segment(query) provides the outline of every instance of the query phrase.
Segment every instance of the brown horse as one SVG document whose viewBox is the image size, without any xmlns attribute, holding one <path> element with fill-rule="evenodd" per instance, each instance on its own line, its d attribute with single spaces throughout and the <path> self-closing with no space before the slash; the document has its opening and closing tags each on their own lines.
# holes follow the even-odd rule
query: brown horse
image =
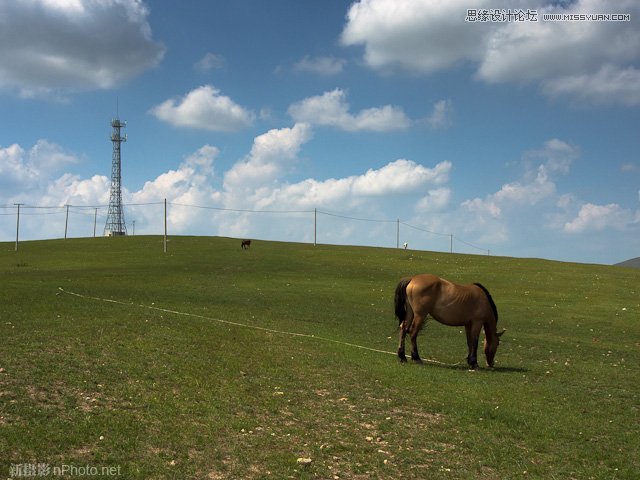
<svg viewBox="0 0 640 480">
<path fill-rule="evenodd" d="M 242 240 L 241 244 L 241 248 L 244 249 L 249 249 L 251 245 L 251 240 L 245 239 L 246 240 Z"/>
<path fill-rule="evenodd" d="M 485 339 L 484 350 L 488 366 L 493 368 L 495 355 L 499 344 L 499 338 L 505 331 L 497 332 L 498 311 L 489 291 L 478 283 L 470 285 L 459 285 L 430 274 L 423 274 L 401 279 L 397 286 L 395 294 L 395 311 L 400 327 L 400 339 L 398 354 L 401 362 L 406 362 L 405 349 L 405 336 L 409 331 L 412 345 L 411 359 L 422 364 L 417 347 L 417 337 L 428 315 L 430 315 L 442 324 L 453 326 L 465 326 L 468 349 L 467 361 L 471 370 L 477 367 L 477 351 L 480 332 L 483 326 L 485 331 Z"/>
</svg>

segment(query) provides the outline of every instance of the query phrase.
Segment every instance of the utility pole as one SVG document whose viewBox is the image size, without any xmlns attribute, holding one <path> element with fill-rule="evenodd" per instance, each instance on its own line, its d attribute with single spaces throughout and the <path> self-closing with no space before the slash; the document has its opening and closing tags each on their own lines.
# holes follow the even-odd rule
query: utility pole
<svg viewBox="0 0 640 480">
<path fill-rule="evenodd" d="M 318 245 L 317 244 L 317 208 L 314 208 L 314 246 Z"/>
<path fill-rule="evenodd" d="M 68 222 L 69 212 L 69 206 L 67 203 L 66 208 L 66 212 L 65 229 L 64 238 L 66 241 L 67 237 Z"/>
<path fill-rule="evenodd" d="M 400 227 L 400 223 L 398 218 L 397 220 L 397 243 L 396 248 L 399 249 L 399 245 Z"/>
<path fill-rule="evenodd" d="M 165 254 L 167 251 L 167 201 L 165 197 L 164 202 L 164 245 L 163 249 Z"/>
<path fill-rule="evenodd" d="M 20 210 L 20 206 L 25 204 L 23 203 L 16 203 L 13 205 L 17 206 L 17 215 L 16 232 L 15 251 L 18 251 L 19 239 L 19 228 Z"/>
<path fill-rule="evenodd" d="M 98 208 L 95 208 L 94 219 L 94 223 L 93 236 L 95 239 L 96 235 L 96 231 L 97 217 Z"/>
</svg>

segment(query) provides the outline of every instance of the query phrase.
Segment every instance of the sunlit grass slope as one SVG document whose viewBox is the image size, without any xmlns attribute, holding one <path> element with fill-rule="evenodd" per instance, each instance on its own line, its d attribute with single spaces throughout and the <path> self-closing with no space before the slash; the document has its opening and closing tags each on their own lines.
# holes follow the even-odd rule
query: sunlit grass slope
<svg viewBox="0 0 640 480">
<path fill-rule="evenodd" d="M 14 253 L 12 244 L 0 243 L 0 477 L 9 478 L 12 465 L 31 464 L 119 467 L 121 478 L 415 478 L 478 479 L 529 478 L 634 478 L 639 469 L 640 270 L 533 260 L 353 247 L 319 246 L 254 241 L 248 252 L 234 238 L 172 237 L 165 255 L 159 236 L 26 242 Z M 465 368 L 466 344 L 462 330 L 429 322 L 419 339 L 422 356 L 441 363 L 401 365 L 393 355 L 324 340 L 330 339 L 394 353 L 398 344 L 392 305 L 394 287 L 401 276 L 429 271 L 458 282 L 482 282 L 491 292 L 500 312 L 499 326 L 508 328 L 497 354 L 497 369 L 470 372 Z M 218 320 L 312 336 L 296 336 L 224 323 Z"/>
</svg>

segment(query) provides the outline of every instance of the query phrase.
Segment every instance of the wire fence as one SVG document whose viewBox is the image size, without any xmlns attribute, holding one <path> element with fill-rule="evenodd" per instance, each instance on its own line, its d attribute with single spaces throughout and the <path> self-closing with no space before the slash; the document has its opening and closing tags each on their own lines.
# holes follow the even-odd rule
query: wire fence
<svg viewBox="0 0 640 480">
<path fill-rule="evenodd" d="M 462 253 L 491 254 L 490 250 L 462 239 L 452 233 L 440 232 L 404 221 L 399 218 L 365 218 L 316 209 L 302 210 L 263 210 L 219 207 L 177 202 L 165 202 L 131 203 L 123 204 L 128 235 L 164 235 L 166 240 L 167 235 L 211 235 L 309 243 L 349 244 Z M 86 205 L 40 206 L 21 204 L 0 205 L 0 241 L 15 241 L 16 251 L 21 240 L 33 240 L 59 238 L 100 237 L 104 235 L 108 209 L 108 205 Z"/>
</svg>

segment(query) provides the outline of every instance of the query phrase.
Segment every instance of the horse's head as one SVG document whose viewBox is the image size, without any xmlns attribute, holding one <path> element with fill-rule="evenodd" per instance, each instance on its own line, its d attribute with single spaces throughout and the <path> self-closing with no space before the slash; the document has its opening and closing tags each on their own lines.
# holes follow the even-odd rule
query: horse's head
<svg viewBox="0 0 640 480">
<path fill-rule="evenodd" d="M 502 331 L 495 334 L 495 336 L 485 336 L 484 352 L 486 357 L 487 363 L 490 367 L 494 367 L 494 361 L 495 357 L 500 341 L 500 337 L 505 333 L 506 329 L 503 329 Z"/>
</svg>

